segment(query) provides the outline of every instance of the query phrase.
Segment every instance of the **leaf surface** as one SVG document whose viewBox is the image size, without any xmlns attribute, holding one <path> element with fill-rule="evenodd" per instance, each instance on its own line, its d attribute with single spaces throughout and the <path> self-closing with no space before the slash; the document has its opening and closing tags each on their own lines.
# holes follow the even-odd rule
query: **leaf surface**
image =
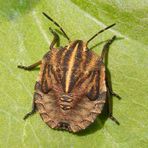
<svg viewBox="0 0 148 148">
<path fill-rule="evenodd" d="M 123 1 L 119 0 L 70 0 L 57 0 L 33 1 L 35 0 L 26 1 L 20 0 L 4 1 L 0 0 L 0 5 L 0 83 L 1 81 L 0 94 L 0 147 L 11 147 L 18 148 L 22 147 L 35 148 L 39 147 L 44 148 L 48 147 L 55 148 L 59 147 L 70 148 L 91 148 L 89 147 L 98 148 L 132 148 L 147 148 L 148 144 L 148 78 L 147 80 L 148 72 L 148 24 L 148 0 L 127 0 Z M 97 44 L 102 43 L 92 49 L 100 55 L 104 43 L 115 34 L 118 38 L 111 46 L 108 59 L 108 67 L 111 72 L 113 90 L 122 96 L 122 100 L 113 99 L 113 107 L 114 115 L 122 125 L 118 126 L 108 118 L 104 124 L 104 120 L 97 118 L 96 122 L 83 132 L 79 134 L 73 134 L 66 132 L 53 130 L 45 125 L 37 113 L 24 122 L 23 119 L 24 114 L 31 110 L 31 106 L 34 86 L 39 70 L 29 72 L 17 69 L 17 64 L 29 65 L 39 60 L 48 50 L 53 37 L 48 28 L 49 26 L 54 29 L 58 29 L 42 15 L 43 10 L 61 25 L 72 40 L 79 39 L 86 41 L 95 33 L 99 30 L 115 22 L 116 26 L 103 33 L 91 42 L 89 48 Z M 60 42 L 63 46 L 67 44 L 67 40 L 60 34 Z"/>
</svg>

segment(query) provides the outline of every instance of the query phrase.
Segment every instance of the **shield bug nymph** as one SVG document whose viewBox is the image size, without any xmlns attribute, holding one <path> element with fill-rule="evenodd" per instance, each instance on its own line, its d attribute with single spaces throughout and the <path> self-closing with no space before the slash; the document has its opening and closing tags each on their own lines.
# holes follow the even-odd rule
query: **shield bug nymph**
<svg viewBox="0 0 148 148">
<path fill-rule="evenodd" d="M 51 33 L 53 34 L 54 38 L 50 46 L 50 50 L 45 54 L 41 60 L 29 66 L 22 66 L 20 65 L 17 67 L 26 70 L 31 70 L 40 65 L 40 71 L 39 76 L 35 85 L 35 91 L 33 99 L 33 104 L 32 111 L 25 115 L 24 119 L 26 119 L 31 115 L 37 111 L 38 111 L 43 120 L 46 124 L 52 128 L 57 129 L 62 129 L 67 130 L 73 132 L 77 132 L 89 126 L 96 118 L 102 111 L 105 103 L 110 102 L 110 98 L 108 97 L 108 93 L 115 95 L 112 91 L 108 84 L 108 83 L 104 61 L 105 56 L 112 42 L 115 40 L 116 36 L 113 36 L 104 46 L 102 51 L 101 56 L 96 55 L 93 51 L 88 48 L 88 43 L 92 40 L 98 35 L 104 31 L 114 26 L 116 24 L 113 24 L 103 29 L 98 32 L 87 41 L 77 40 L 71 41 L 67 34 L 65 32 L 60 25 L 51 18 L 45 13 L 42 14 L 55 24 L 62 32 L 67 39 L 69 44 L 64 47 L 55 48 L 55 46 L 59 39 L 58 35 L 55 31 L 50 28 Z M 113 117 L 110 103 L 108 103 L 109 117 L 113 120 L 118 124 L 120 123 Z"/>
</svg>

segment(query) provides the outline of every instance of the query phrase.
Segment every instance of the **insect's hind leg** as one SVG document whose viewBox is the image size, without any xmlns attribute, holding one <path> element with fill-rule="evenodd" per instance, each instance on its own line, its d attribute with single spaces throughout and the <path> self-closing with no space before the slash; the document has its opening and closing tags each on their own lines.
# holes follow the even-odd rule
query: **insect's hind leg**
<svg viewBox="0 0 148 148">
<path fill-rule="evenodd" d="M 32 110 L 25 115 L 23 119 L 25 120 L 32 115 L 37 111 L 37 108 L 35 102 L 36 100 L 41 98 L 41 96 L 37 93 L 35 92 L 33 97 Z M 36 87 L 41 87 L 37 85 L 36 85 Z M 35 89 L 39 89 L 41 88 L 37 88 Z M 37 81 L 37 83 L 38 83 L 38 82 Z"/>
<path fill-rule="evenodd" d="M 107 105 L 107 109 L 108 117 L 118 125 L 120 125 L 119 121 L 113 116 L 113 110 L 112 105 L 113 107 L 112 103 L 112 99 L 108 90 L 107 103 L 106 101 Z"/>
<path fill-rule="evenodd" d="M 55 45 L 56 44 L 58 43 L 59 39 L 59 37 L 57 33 L 53 30 L 51 30 L 53 29 L 49 27 L 49 31 L 53 34 L 54 37 L 52 42 L 51 43 L 50 47 L 51 51 L 52 49 Z"/>
<path fill-rule="evenodd" d="M 19 65 L 17 66 L 18 68 L 30 71 L 37 67 L 37 66 L 41 64 L 41 60 L 31 65 L 27 66 Z"/>
<path fill-rule="evenodd" d="M 36 108 L 35 103 L 34 101 L 32 105 L 32 110 L 26 114 L 23 118 L 25 120 L 36 112 Z"/>
<path fill-rule="evenodd" d="M 26 114 L 23 118 L 25 120 L 30 116 L 34 114 L 36 111 L 35 99 L 33 99 L 32 108 L 32 110 Z"/>
</svg>

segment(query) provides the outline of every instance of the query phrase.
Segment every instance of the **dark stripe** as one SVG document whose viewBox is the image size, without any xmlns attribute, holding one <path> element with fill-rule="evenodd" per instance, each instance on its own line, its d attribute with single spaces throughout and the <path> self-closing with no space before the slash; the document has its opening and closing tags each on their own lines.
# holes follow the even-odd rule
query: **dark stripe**
<svg viewBox="0 0 148 148">
<path fill-rule="evenodd" d="M 84 82 L 85 84 L 85 81 L 87 78 L 88 80 L 90 76 L 92 80 L 93 73 L 91 72 L 87 75 L 83 75 L 85 74 L 81 73 L 80 77 L 75 86 L 75 88 L 80 87 Z"/>
<path fill-rule="evenodd" d="M 42 87 L 43 82 L 44 82 L 46 70 L 47 64 L 45 64 L 43 68 L 42 73 L 41 85 Z"/>
<path fill-rule="evenodd" d="M 94 78 L 92 80 L 92 84 L 95 78 L 95 83 L 93 85 L 90 91 L 88 92 L 87 96 L 89 99 L 93 101 L 99 98 L 99 92 L 100 94 L 99 89 L 100 85 L 99 87 L 100 75 L 100 70 L 97 71 L 97 73 L 95 72 L 94 71 L 95 75 L 91 78 Z"/>
<path fill-rule="evenodd" d="M 48 93 L 50 90 L 50 89 L 47 82 L 47 77 L 50 78 L 49 73 L 49 66 L 47 66 L 47 63 L 44 67 L 43 72 L 41 84 L 41 88 L 44 93 Z"/>
<path fill-rule="evenodd" d="M 36 82 L 34 89 L 34 90 L 38 90 L 41 91 L 41 86 L 39 82 Z"/>
<path fill-rule="evenodd" d="M 42 71 L 43 71 L 42 75 L 41 84 L 41 88 L 44 93 L 44 84 L 46 80 L 46 75 L 45 77 L 46 72 L 47 64 L 45 64 Z"/>
<path fill-rule="evenodd" d="M 47 80 L 45 80 L 42 87 L 43 91 L 45 94 L 49 92 L 50 90 L 50 88 L 48 86 Z"/>
<path fill-rule="evenodd" d="M 52 66 L 50 66 L 50 70 L 51 74 L 53 74 L 54 77 L 58 84 L 59 83 L 60 83 L 59 79 L 56 74 L 56 72 L 54 71 Z"/>
<path fill-rule="evenodd" d="M 87 67 L 90 62 L 92 58 L 92 52 L 89 50 L 87 50 L 86 53 L 86 59 L 84 63 L 84 69 L 87 70 Z"/>
<path fill-rule="evenodd" d="M 88 76 L 84 77 L 83 73 L 80 73 L 79 77 L 74 87 L 80 86 L 79 85 L 83 82 L 84 82 L 85 79 L 89 77 Z"/>
<path fill-rule="evenodd" d="M 60 48 L 56 55 L 56 57 L 57 63 L 61 64 L 62 57 L 64 53 L 64 52 L 66 49 L 66 47 L 62 48 Z"/>
<path fill-rule="evenodd" d="M 94 86 L 92 86 L 92 87 L 88 93 L 87 96 L 90 100 L 94 100 L 93 96 L 94 90 Z"/>
<path fill-rule="evenodd" d="M 90 83 L 94 81 L 93 80 L 95 76 L 96 72 L 95 74 L 95 71 L 92 71 L 92 73 L 93 73 L 91 78 Z"/>
<path fill-rule="evenodd" d="M 50 59 L 50 51 L 48 51 L 43 57 L 44 60 L 45 58 L 48 62 Z"/>
<path fill-rule="evenodd" d="M 34 100 L 41 99 L 43 97 L 38 93 L 34 92 L 34 97 L 33 95 Z"/>
<path fill-rule="evenodd" d="M 48 77 L 52 77 L 50 75 L 51 68 L 51 65 L 48 65 Z"/>
<path fill-rule="evenodd" d="M 100 89 L 99 81 L 100 83 L 100 71 L 99 69 L 96 79 L 96 83 L 95 87 L 96 91 L 94 98 L 94 99 L 98 99 L 100 91 L 99 87 Z"/>
</svg>

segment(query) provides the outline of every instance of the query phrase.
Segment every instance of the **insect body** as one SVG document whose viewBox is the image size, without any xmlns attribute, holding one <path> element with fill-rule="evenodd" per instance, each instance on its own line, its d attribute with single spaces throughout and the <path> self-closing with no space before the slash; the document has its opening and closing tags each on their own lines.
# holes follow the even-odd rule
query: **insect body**
<svg viewBox="0 0 148 148">
<path fill-rule="evenodd" d="M 103 60 L 110 45 L 114 40 L 115 36 L 105 44 L 102 53 L 100 57 L 87 47 L 88 43 L 100 33 L 106 30 L 115 25 L 114 24 L 100 31 L 91 38 L 86 42 L 80 40 L 70 41 L 70 39 L 61 27 L 45 13 L 43 13 L 47 18 L 54 22 L 56 26 L 58 26 L 68 40 L 69 42 L 68 46 L 61 48 L 55 48 L 55 44 L 57 43 L 58 36 L 55 31 L 50 28 L 51 33 L 55 36 L 50 46 L 50 51 L 45 54 L 42 60 L 28 67 L 24 66 L 17 66 L 20 68 L 27 70 L 31 70 L 40 64 L 40 73 L 37 81 L 35 85 L 35 90 L 33 102 L 33 107 L 32 111 L 25 116 L 24 119 L 28 118 L 32 114 L 37 110 L 41 116 L 44 122 L 52 128 L 58 129 L 62 129 L 67 130 L 73 132 L 77 132 L 84 129 L 92 123 L 93 123 L 97 116 L 101 113 L 105 103 L 108 101 L 108 92 L 112 92 L 107 85 L 105 70 L 105 66 Z M 112 112 L 109 108 L 109 117 L 113 119 L 117 124 L 119 124 L 117 120 L 112 116 Z"/>
</svg>

